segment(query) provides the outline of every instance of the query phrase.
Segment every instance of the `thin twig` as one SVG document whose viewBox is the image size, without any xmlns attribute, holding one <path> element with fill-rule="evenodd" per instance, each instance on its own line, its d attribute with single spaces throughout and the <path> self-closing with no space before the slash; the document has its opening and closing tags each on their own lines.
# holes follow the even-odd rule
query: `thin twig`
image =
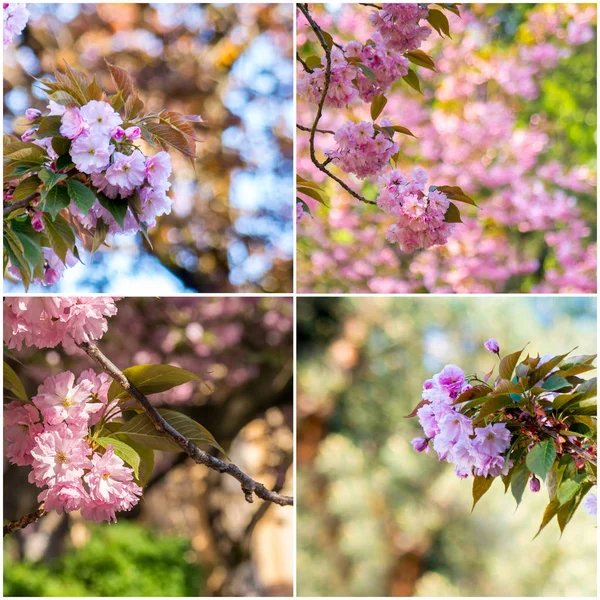
<svg viewBox="0 0 600 600">
<path fill-rule="evenodd" d="M 359 5 L 367 7 L 371 7 L 381 10 L 382 8 L 383 7 L 372 3 L 359 3 Z"/>
<path fill-rule="evenodd" d="M 321 97 L 318 104 L 314 121 L 310 131 L 310 155 L 312 163 L 322 172 L 335 181 L 352 196 L 362 202 L 367 204 L 376 205 L 376 202 L 368 200 L 356 192 L 343 181 L 328 170 L 324 163 L 320 162 L 316 157 L 315 142 L 315 136 L 317 132 L 319 122 L 323 114 L 323 108 L 330 84 L 331 76 L 331 51 L 319 26 L 314 20 L 310 14 L 307 4 L 298 4 L 298 7 L 305 17 L 316 35 L 325 53 L 326 61 L 325 79 Z"/>
<path fill-rule="evenodd" d="M 235 464 L 223 461 L 198 448 L 195 444 L 181 434 L 167 422 L 139 389 L 127 379 L 123 372 L 110 361 L 93 342 L 76 344 L 83 350 L 109 375 L 140 404 L 152 422 L 157 431 L 164 434 L 174 440 L 182 449 L 185 453 L 197 463 L 208 467 L 220 473 L 228 474 L 240 482 L 245 498 L 249 503 L 253 503 L 253 495 L 270 502 L 283 506 L 293 505 L 293 498 L 268 489 L 262 484 L 253 480 L 250 476 L 241 471 Z"/>
<path fill-rule="evenodd" d="M 311 74 L 315 71 L 314 70 L 308 66 L 306 62 L 301 58 L 298 52 L 296 54 L 296 58 L 298 62 L 300 62 L 305 71 Z"/>
<path fill-rule="evenodd" d="M 3 530 L 3 536 L 10 534 L 17 530 L 21 530 L 30 524 L 34 523 L 47 514 L 44 507 L 44 503 L 41 503 L 37 510 L 25 515 L 19 519 L 10 522 L 4 525 Z"/>
<path fill-rule="evenodd" d="M 39 196 L 37 191 L 18 201 L 8 205 L 4 207 L 3 212 L 3 216 L 6 217 L 10 215 L 14 211 L 20 208 L 27 207 L 36 196 Z"/>
<path fill-rule="evenodd" d="M 336 135 L 335 134 L 335 132 L 331 130 L 316 129 L 318 130 L 315 130 L 319 133 Z M 307 132 L 311 132 L 311 128 L 298 124 L 296 124 L 296 127 L 301 130 Z"/>
</svg>

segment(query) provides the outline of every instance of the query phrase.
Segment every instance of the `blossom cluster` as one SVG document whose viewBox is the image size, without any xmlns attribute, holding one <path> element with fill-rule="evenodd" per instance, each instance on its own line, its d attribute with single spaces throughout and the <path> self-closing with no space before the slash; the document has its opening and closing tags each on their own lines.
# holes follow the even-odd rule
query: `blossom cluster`
<svg viewBox="0 0 600 600">
<path fill-rule="evenodd" d="M 23 3 L 3 3 L 3 46 L 5 50 L 10 44 L 12 44 L 16 36 L 20 35 L 26 26 L 30 14 Z"/>
<path fill-rule="evenodd" d="M 107 317 L 113 316 L 118 312 L 115 302 L 119 298 L 109 297 L 45 297 L 12 297 L 4 299 L 4 342 L 9 349 L 19 350 L 23 347 L 51 348 L 61 343 L 66 344 L 90 342 L 101 338 L 107 330 Z"/>
<path fill-rule="evenodd" d="M 345 172 L 352 173 L 362 179 L 379 173 L 386 165 L 394 154 L 398 152 L 400 146 L 380 130 L 376 131 L 372 123 L 364 121 L 357 123 L 348 121 L 336 131 L 334 138 L 338 145 L 335 150 L 327 150 L 324 154 Z M 389 124 L 384 120 L 383 125 Z"/>
<path fill-rule="evenodd" d="M 372 12 L 369 18 L 371 22 L 381 36 L 387 46 L 391 49 L 402 53 L 419 48 L 421 44 L 431 33 L 431 28 L 420 25 L 420 21 L 427 18 L 429 12 L 427 8 L 418 4 L 384 3 L 380 10 Z"/>
<path fill-rule="evenodd" d="M 52 101 L 48 104 L 49 114 L 61 116 L 60 135 L 71 141 L 69 153 L 78 171 L 89 176 L 89 181 L 95 190 L 112 200 L 129 198 L 135 193 L 139 193 L 140 201 L 139 214 L 135 216 L 130 205 L 125 215 L 122 227 L 108 210 L 97 200 L 85 216 L 73 201 L 69 209 L 86 229 L 93 229 L 100 217 L 109 227 L 109 233 L 134 233 L 140 230 L 140 221 L 153 228 L 157 216 L 170 213 L 172 202 L 167 192 L 171 186 L 168 180 L 172 171 L 170 155 L 165 150 L 147 158 L 135 144 L 142 134 L 139 126 L 131 126 L 123 130 L 123 119 L 108 102 L 91 100 L 83 106 L 67 108 Z M 52 147 L 52 138 L 34 139 L 35 127 L 24 132 L 21 140 L 35 143 L 45 148 L 51 161 L 58 158 Z M 40 111 L 28 109 L 25 115 L 33 122 L 40 118 Z M 43 229 L 43 222 L 39 219 L 39 230 Z"/>
<path fill-rule="evenodd" d="M 364 46 L 356 41 L 349 42 L 344 48 L 345 56 L 350 59 L 354 58 L 359 60 L 361 64 L 365 65 L 371 70 L 376 82 L 364 73 L 361 69 L 357 68 L 356 77 L 356 84 L 360 98 L 365 102 L 371 102 L 374 96 L 382 94 L 388 90 L 396 80 L 407 75 L 409 68 L 409 62 L 401 53 L 385 45 L 380 34 L 375 33 L 369 43 Z"/>
<path fill-rule="evenodd" d="M 90 369 L 83 372 L 76 380 L 74 374 L 68 371 L 47 378 L 38 389 L 37 395 L 32 398 L 32 403 L 12 402 L 4 406 L 4 436 L 7 443 L 6 454 L 9 461 L 20 466 L 31 466 L 28 481 L 43 489 L 37 500 L 44 503 L 45 511 L 55 511 L 59 514 L 80 510 L 83 517 L 97 522 L 116 521 L 115 512 L 130 510 L 138 501 L 143 489 L 134 481 L 134 472 L 115 453 L 114 445 L 107 444 L 105 449 L 97 444 L 90 428 L 100 422 L 107 422 L 121 415 L 115 402 L 108 403 L 109 376 L 103 373 L 99 375 Z"/>
<path fill-rule="evenodd" d="M 412 174 L 412 179 L 408 180 L 397 169 L 380 177 L 381 190 L 377 200 L 378 207 L 395 218 L 396 223 L 389 228 L 386 238 L 391 242 L 396 242 L 402 251 L 410 252 L 420 248 L 429 248 L 433 246 L 445 244 L 455 228 L 455 224 L 446 222 L 445 216 L 450 204 L 447 195 L 435 189 L 425 190 L 428 176 L 424 169 L 415 169 Z"/>
<path fill-rule="evenodd" d="M 458 477 L 465 478 L 474 475 L 495 477 L 501 474 L 506 475 L 511 465 L 503 455 L 510 446 L 511 434 L 504 423 L 495 423 L 480 427 L 474 427 L 472 419 L 459 411 L 462 403 L 456 404 L 457 397 L 472 387 L 466 380 L 464 372 L 458 366 L 450 364 L 432 378 L 424 382 L 422 396 L 425 404 L 416 412 L 426 437 L 412 439 L 413 446 L 418 452 L 430 451 L 430 441 L 440 461 L 444 460 L 455 465 L 455 472 Z"/>
</svg>

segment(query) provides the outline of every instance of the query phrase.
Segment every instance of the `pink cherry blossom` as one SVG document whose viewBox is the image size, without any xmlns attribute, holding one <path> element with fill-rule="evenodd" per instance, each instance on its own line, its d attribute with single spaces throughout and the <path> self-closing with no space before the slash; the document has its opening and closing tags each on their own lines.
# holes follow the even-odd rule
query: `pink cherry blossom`
<svg viewBox="0 0 600 600">
<path fill-rule="evenodd" d="M 88 494 L 83 485 L 80 477 L 62 481 L 58 481 L 48 489 L 42 491 L 38 497 L 38 502 L 44 502 L 46 512 L 54 511 L 59 514 L 68 513 L 78 510 L 84 507 L 89 500 Z"/>
<path fill-rule="evenodd" d="M 85 379 L 76 385 L 73 373 L 67 371 L 47 378 L 38 389 L 37 395 L 32 398 L 33 403 L 41 411 L 44 421 L 50 425 L 57 425 L 65 421 L 70 424 L 77 424 L 87 426 L 90 415 L 101 410 L 103 404 L 89 402 L 93 386 L 91 381 Z"/>
<path fill-rule="evenodd" d="M 23 3 L 3 3 L 3 45 L 5 50 L 14 41 L 15 37 L 21 34 L 27 23 L 30 14 Z"/>
<path fill-rule="evenodd" d="M 145 165 L 145 173 L 148 183 L 155 188 L 163 188 L 167 182 L 172 170 L 170 155 L 166 152 L 162 151 L 147 159 Z"/>
<path fill-rule="evenodd" d="M 88 124 L 91 133 L 108 138 L 111 132 L 115 127 L 120 126 L 123 122 L 120 116 L 107 102 L 92 100 L 85 105 L 80 109 L 82 117 Z"/>
<path fill-rule="evenodd" d="M 32 108 L 28 108 L 25 112 L 25 115 L 27 119 L 31 122 L 36 120 L 42 114 L 40 110 Z"/>
<path fill-rule="evenodd" d="M 80 136 L 74 140 L 71 146 L 70 153 L 72 159 L 78 170 L 87 174 L 98 173 L 108 166 L 114 147 L 109 144 L 109 138 L 95 132 L 90 129 L 89 133 Z"/>
<path fill-rule="evenodd" d="M 32 460 L 31 451 L 35 444 L 35 437 L 43 431 L 43 426 L 40 422 L 40 415 L 37 409 L 31 404 L 15 401 L 8 404 L 4 405 L 4 441 L 8 442 L 5 452 L 8 459 L 11 463 L 21 466 L 31 465 Z"/>
<path fill-rule="evenodd" d="M 63 136 L 70 139 L 75 139 L 85 132 L 88 128 L 88 123 L 83 118 L 79 109 L 80 108 L 67 108 L 61 118 L 60 134 Z"/>
<path fill-rule="evenodd" d="M 499 454 L 508 449 L 510 445 L 511 434 L 504 423 L 494 423 L 481 428 L 474 428 L 475 438 L 473 442 L 474 447 L 484 454 L 491 456 Z"/>
<path fill-rule="evenodd" d="M 120 152 L 115 152 L 113 158 L 113 163 L 106 172 L 106 179 L 110 184 L 118 187 L 120 191 L 120 195 L 124 197 L 131 194 L 135 188 L 143 183 L 146 175 L 145 170 L 145 160 L 143 155 L 137 148 L 131 155 L 127 155 Z"/>
<path fill-rule="evenodd" d="M 92 451 L 85 440 L 73 433 L 64 423 L 60 428 L 45 431 L 36 436 L 36 444 L 30 452 L 33 458 L 32 470 L 29 474 L 29 482 L 34 483 L 39 487 L 46 485 L 52 486 L 57 482 L 78 479 L 84 474 L 84 470 L 92 467 L 89 458 Z"/>
</svg>

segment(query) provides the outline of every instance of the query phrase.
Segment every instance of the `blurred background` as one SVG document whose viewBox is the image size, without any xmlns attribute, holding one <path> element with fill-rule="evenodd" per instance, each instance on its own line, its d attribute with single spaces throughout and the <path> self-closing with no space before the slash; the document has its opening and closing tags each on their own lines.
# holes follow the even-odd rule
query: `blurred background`
<svg viewBox="0 0 600 600">
<path fill-rule="evenodd" d="M 103 90 L 114 90 L 104 59 L 130 72 L 149 111 L 165 109 L 201 116 L 205 123 L 197 129 L 202 140 L 197 146 L 196 171 L 181 154 L 172 152 L 174 174 L 170 194 L 174 201 L 172 214 L 160 218 L 150 233 L 154 252 L 140 236 L 114 236 L 110 246 L 66 272 L 59 284 L 36 292 L 118 292 L 122 294 L 139 294 L 141 290 L 164 294 L 186 291 L 256 291 L 273 292 L 292 291 L 293 218 L 292 213 L 292 139 L 293 127 L 292 4 L 50 4 L 26 4 L 31 16 L 20 40 L 4 52 L 4 131 L 22 134 L 27 127 L 18 125 L 26 108 L 32 106 L 43 111 L 47 103 L 32 79 L 46 77 L 64 61 L 95 74 Z M 22 291 L 22 284 L 6 284 L 7 291 Z"/>
<path fill-rule="evenodd" d="M 156 464 L 141 501 L 132 511 L 118 514 L 118 524 L 98 525 L 84 520 L 76 513 L 59 516 L 55 512 L 4 540 L 4 596 L 290 596 L 293 590 L 294 510 L 257 501 L 247 504 L 237 481 L 196 464 L 181 453 L 155 452 Z M 271 297 L 255 298 L 192 298 L 128 299 L 117 302 L 118 314 L 108 321 L 108 331 L 98 345 L 119 368 L 148 363 L 176 364 L 201 376 L 208 385 L 190 383 L 150 397 L 156 404 L 182 411 L 207 427 L 240 468 L 270 488 L 278 485 L 286 495 L 293 494 L 293 308 L 292 299 Z M 70 369 L 75 375 L 95 365 L 78 348 L 69 353 L 60 347 L 47 350 L 27 349 L 5 358 L 18 373 L 31 397 L 46 377 Z M 28 469 L 4 463 L 4 519 L 13 520 L 36 509 L 39 489 L 27 482 Z"/>
<path fill-rule="evenodd" d="M 360 203 L 311 165 L 308 145 L 309 135 L 299 131 L 297 138 L 297 173 L 323 186 L 330 209 L 305 196 L 314 218 L 304 216 L 298 226 L 297 263 L 298 292 L 320 293 L 595 293 L 596 287 L 597 189 L 596 139 L 597 106 L 596 57 L 597 51 L 596 4 L 554 3 L 460 4 L 461 18 L 447 11 L 452 39 L 440 37 L 434 30 L 420 48 L 435 60 L 436 72 L 421 68 L 414 69 L 421 82 L 422 95 L 400 80 L 386 93 L 388 101 L 381 116 L 408 128 L 418 139 L 396 134 L 401 149 L 397 167 L 407 177 L 414 168 L 423 168 L 429 173 L 429 185 L 459 185 L 478 203 L 478 209 L 461 204 L 462 223 L 457 226 L 447 245 L 405 254 L 384 238 L 394 220 L 377 208 Z M 375 10 L 367 4 L 310 4 L 312 17 L 341 45 L 355 39 L 364 44 L 374 32 L 368 16 Z M 371 121 L 369 104 L 358 101 L 343 109 L 326 108 L 320 127 L 334 131 L 348 119 Z M 297 48 L 302 58 L 323 53 L 303 16 L 298 16 Z M 333 172 L 370 201 L 377 198 L 377 182 L 373 179 L 360 180 L 333 167 Z M 305 126 L 313 122 L 316 106 L 298 98 L 297 120 Z M 319 135 L 317 139 L 317 154 L 335 146 L 331 135 Z"/>
<path fill-rule="evenodd" d="M 577 345 L 576 354 L 596 353 L 596 304 L 594 299 L 574 298 L 367 298 L 298 298 L 298 415 L 297 472 L 298 518 L 297 587 L 299 596 L 597 596 L 596 520 L 580 508 L 560 539 L 559 527 L 553 522 L 533 541 L 548 501 L 545 487 L 536 495 L 527 490 L 517 512 L 514 499 L 497 481 L 470 515 L 472 479 L 458 480 L 450 464 L 438 462 L 433 454 L 416 454 L 409 440 L 423 433 L 416 419 L 403 419 L 421 399 L 422 382 L 451 362 L 471 373 L 486 374 L 497 359 L 483 348 L 483 342 L 491 337 L 498 339 L 503 355 L 528 345 L 529 354 L 563 353 Z"/>
</svg>

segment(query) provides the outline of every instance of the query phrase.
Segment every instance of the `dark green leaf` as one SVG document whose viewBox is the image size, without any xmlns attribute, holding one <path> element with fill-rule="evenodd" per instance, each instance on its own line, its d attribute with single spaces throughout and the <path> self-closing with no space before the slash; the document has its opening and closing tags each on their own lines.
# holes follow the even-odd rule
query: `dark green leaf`
<svg viewBox="0 0 600 600">
<path fill-rule="evenodd" d="M 570 387 L 569 382 L 563 377 L 557 374 L 553 374 L 546 380 L 542 386 L 542 388 L 548 391 L 554 391 L 562 389 L 566 387 Z"/>
<path fill-rule="evenodd" d="M 124 219 L 127 212 L 128 206 L 127 202 L 119 197 L 112 199 L 109 198 L 100 192 L 97 193 L 97 198 L 100 203 L 114 218 L 117 223 L 118 223 L 122 229 L 124 225 Z"/>
<path fill-rule="evenodd" d="M 517 467 L 516 466 L 511 480 L 511 492 L 517 503 L 517 507 L 520 503 L 529 478 L 529 470 L 524 462 Z"/>
<path fill-rule="evenodd" d="M 51 216 L 54 220 L 58 213 L 69 205 L 70 200 L 66 185 L 56 185 L 45 193 L 42 193 L 42 201 L 41 208 L 44 212 L 48 212 Z"/>
<path fill-rule="evenodd" d="M 435 71 L 435 64 L 432 58 L 424 52 L 420 50 L 409 50 L 405 55 L 408 60 L 419 66 Z"/>
<path fill-rule="evenodd" d="M 388 101 L 385 95 L 375 95 L 372 100 L 370 110 L 372 120 L 375 122 L 380 115 Z"/>
<path fill-rule="evenodd" d="M 65 265 L 68 251 L 72 249 L 75 244 L 75 235 L 69 223 L 61 216 L 58 214 L 53 222 L 48 215 L 44 214 L 43 219 L 45 227 L 45 232 L 48 238 L 51 247 Z"/>
<path fill-rule="evenodd" d="M 527 467 L 536 475 L 541 479 L 545 480 L 547 473 L 551 468 L 556 457 L 556 452 L 552 440 L 546 440 L 535 445 L 527 455 L 526 460 Z"/>
<path fill-rule="evenodd" d="M 96 197 L 92 191 L 85 185 L 79 181 L 70 179 L 67 183 L 68 191 L 70 198 L 77 206 L 84 216 L 86 216 L 96 200 Z"/>
<path fill-rule="evenodd" d="M 408 74 L 401 78 L 412 88 L 418 92 L 422 94 L 422 92 L 419 79 L 417 75 L 413 70 L 409 69 Z"/>
<path fill-rule="evenodd" d="M 460 212 L 456 205 L 450 202 L 447 210 L 445 216 L 445 222 L 452 223 L 462 223 Z"/>
</svg>

